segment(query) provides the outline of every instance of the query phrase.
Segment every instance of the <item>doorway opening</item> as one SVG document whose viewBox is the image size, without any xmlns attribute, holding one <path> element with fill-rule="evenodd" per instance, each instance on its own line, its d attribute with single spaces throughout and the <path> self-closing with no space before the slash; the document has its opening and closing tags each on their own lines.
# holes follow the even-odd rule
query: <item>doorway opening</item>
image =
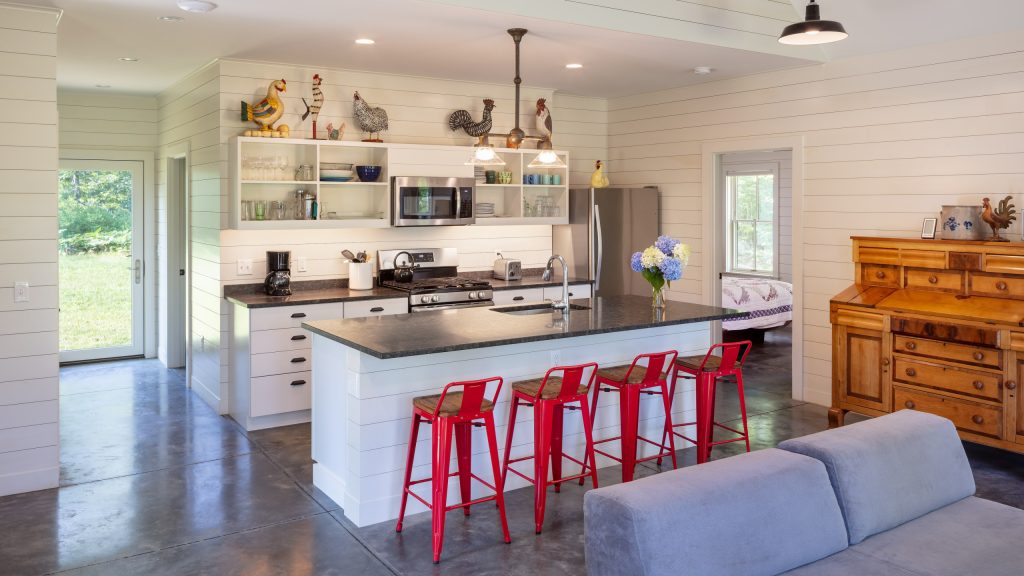
<svg viewBox="0 0 1024 576">
<path fill-rule="evenodd" d="M 61 159 L 59 174 L 59 238 L 60 362 L 79 362 L 139 356 L 144 355 L 145 284 L 144 280 L 143 161 Z"/>
</svg>

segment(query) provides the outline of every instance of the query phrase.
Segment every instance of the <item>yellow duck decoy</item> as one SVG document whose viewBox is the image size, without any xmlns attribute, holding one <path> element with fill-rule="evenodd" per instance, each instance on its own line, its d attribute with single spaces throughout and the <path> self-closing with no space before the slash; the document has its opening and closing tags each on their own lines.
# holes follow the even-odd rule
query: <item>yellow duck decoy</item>
<svg viewBox="0 0 1024 576">
<path fill-rule="evenodd" d="M 604 188 L 610 185 L 609 179 L 603 173 L 602 161 L 598 160 L 595 164 L 595 168 L 596 168 L 591 177 L 590 182 L 592 188 Z"/>
</svg>

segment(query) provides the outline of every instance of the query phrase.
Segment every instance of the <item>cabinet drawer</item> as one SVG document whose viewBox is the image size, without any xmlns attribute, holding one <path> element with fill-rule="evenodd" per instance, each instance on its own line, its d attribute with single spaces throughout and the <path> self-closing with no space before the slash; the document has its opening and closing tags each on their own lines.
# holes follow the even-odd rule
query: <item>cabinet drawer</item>
<svg viewBox="0 0 1024 576">
<path fill-rule="evenodd" d="M 1001 350 L 983 348 L 932 340 L 922 339 L 898 335 L 894 339 L 893 347 L 896 352 L 918 355 L 996 368 L 1002 368 L 1002 354 Z"/>
<path fill-rule="evenodd" d="M 840 325 L 880 331 L 884 329 L 884 322 L 885 318 L 883 315 L 843 308 L 836 310 L 836 316 L 835 323 Z"/>
<path fill-rule="evenodd" d="M 902 382 L 946 390 L 962 394 L 998 401 L 1001 397 L 1000 389 L 1002 377 L 994 374 L 966 370 L 938 364 L 933 364 L 896 357 L 892 376 L 894 380 Z"/>
<path fill-rule="evenodd" d="M 291 328 L 299 328 L 302 322 L 314 320 L 337 319 L 343 317 L 343 302 L 293 306 L 285 306 L 250 309 L 250 330 L 254 331 Z"/>
<path fill-rule="evenodd" d="M 569 285 L 569 294 L 570 300 L 577 299 L 585 299 L 591 297 L 591 289 L 590 285 Z M 543 299 L 557 300 L 561 299 L 562 292 L 562 288 L 560 287 L 547 287 L 543 288 Z"/>
<path fill-rule="evenodd" d="M 892 332 L 938 340 L 952 341 L 991 347 L 999 347 L 999 334 L 998 330 L 944 323 L 927 320 L 894 316 L 891 320 L 891 328 Z"/>
<path fill-rule="evenodd" d="M 250 359 L 250 376 L 256 377 L 306 371 L 310 370 L 312 356 L 309 348 L 288 351 L 258 354 L 251 354 Z"/>
<path fill-rule="evenodd" d="M 865 264 L 869 263 L 878 264 L 895 265 L 899 263 L 899 249 L 891 248 L 860 247 L 858 253 L 857 261 Z"/>
<path fill-rule="evenodd" d="M 528 302 L 538 302 L 543 301 L 545 297 L 543 288 L 531 288 L 529 289 L 505 290 L 493 291 L 493 299 L 496 305 L 514 304 Z"/>
<path fill-rule="evenodd" d="M 1002 412 L 1000 408 L 968 401 L 946 397 L 940 395 L 894 386 L 894 410 L 908 408 L 930 413 L 945 417 L 953 421 L 956 427 L 961 430 L 998 438 L 1002 427 Z"/>
<path fill-rule="evenodd" d="M 861 284 L 890 287 L 899 287 L 898 267 L 890 266 L 870 264 L 864 264 L 862 268 Z"/>
<path fill-rule="evenodd" d="M 941 251 L 925 250 L 903 250 L 901 253 L 901 264 L 906 267 L 930 268 L 935 269 L 942 269 L 946 268 L 946 253 Z"/>
<path fill-rule="evenodd" d="M 402 314 L 408 313 L 409 309 L 408 299 L 404 298 L 393 298 L 387 299 L 346 302 L 343 318 L 360 318 L 374 316 Z"/>
<path fill-rule="evenodd" d="M 257 331 L 250 333 L 250 354 L 257 354 L 306 349 L 310 348 L 310 333 L 301 328 L 281 329 Z"/>
<path fill-rule="evenodd" d="M 1024 274 L 1024 256 L 993 254 L 986 254 L 984 258 L 984 270 L 987 272 L 1019 274 Z"/>
<path fill-rule="evenodd" d="M 971 274 L 971 293 L 974 295 L 991 296 L 1011 298 L 1024 298 L 1024 278 L 1010 277 L 997 275 L 975 274 Z"/>
<path fill-rule="evenodd" d="M 302 410 L 307 410 L 311 408 L 311 371 L 297 373 L 251 378 L 250 401 L 251 416 L 256 417 Z"/>
<path fill-rule="evenodd" d="M 956 272 L 914 269 L 906 269 L 906 288 L 938 290 L 958 293 L 963 291 L 964 282 L 962 273 Z"/>
</svg>

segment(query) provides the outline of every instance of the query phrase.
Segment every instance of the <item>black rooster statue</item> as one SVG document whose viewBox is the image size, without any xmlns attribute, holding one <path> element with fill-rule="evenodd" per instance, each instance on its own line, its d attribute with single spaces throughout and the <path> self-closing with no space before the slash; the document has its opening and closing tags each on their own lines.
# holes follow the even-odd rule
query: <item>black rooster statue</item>
<svg viewBox="0 0 1024 576">
<path fill-rule="evenodd" d="M 365 142 L 384 142 L 380 139 L 379 134 L 388 130 L 388 117 L 387 113 L 383 108 L 370 106 L 360 95 L 357 91 L 353 96 L 353 115 L 357 125 L 362 131 L 369 134 L 370 138 L 362 140 Z"/>
<path fill-rule="evenodd" d="M 483 100 L 484 106 L 484 111 L 480 122 L 474 122 L 470 113 L 466 110 L 458 110 L 454 112 L 449 116 L 448 121 L 449 128 L 453 131 L 463 129 L 468 135 L 479 138 L 488 134 L 492 126 L 492 119 L 491 112 L 495 107 L 494 101 L 490 99 Z"/>
</svg>

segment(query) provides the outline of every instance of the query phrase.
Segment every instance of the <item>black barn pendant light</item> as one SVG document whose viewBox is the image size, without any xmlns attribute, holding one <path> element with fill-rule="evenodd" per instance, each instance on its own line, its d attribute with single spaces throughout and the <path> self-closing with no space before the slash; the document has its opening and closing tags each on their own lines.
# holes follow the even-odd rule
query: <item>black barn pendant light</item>
<svg viewBox="0 0 1024 576">
<path fill-rule="evenodd" d="M 839 22 L 820 19 L 820 6 L 813 0 L 806 7 L 805 21 L 786 26 L 778 40 L 781 44 L 802 45 L 823 44 L 837 41 L 847 38 L 848 34 Z"/>
</svg>

